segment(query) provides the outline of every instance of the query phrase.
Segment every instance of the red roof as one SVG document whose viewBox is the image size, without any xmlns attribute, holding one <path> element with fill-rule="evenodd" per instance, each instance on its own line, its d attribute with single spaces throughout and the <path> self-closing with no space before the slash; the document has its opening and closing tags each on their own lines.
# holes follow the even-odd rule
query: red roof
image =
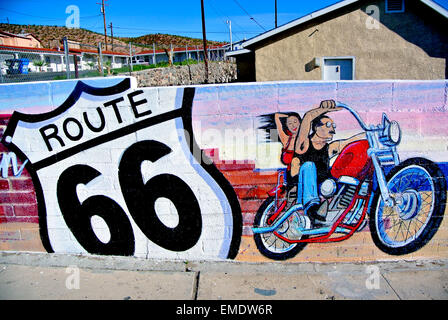
<svg viewBox="0 0 448 320">
<path fill-rule="evenodd" d="M 176 52 L 185 52 L 186 50 L 190 51 L 203 50 L 203 49 L 202 45 L 201 47 L 197 46 L 199 47 L 179 47 L 173 48 L 173 51 Z M 144 50 L 142 51 L 137 53 L 134 55 L 151 54 L 155 51 L 151 50 Z M 207 46 L 208 49 L 216 49 L 221 48 L 225 45 L 219 45 L 215 46 Z M 155 50 L 156 54 L 159 53 L 163 53 L 166 51 L 164 50 Z"/>
<path fill-rule="evenodd" d="M 0 50 L 14 49 L 26 50 L 37 51 L 57 52 L 61 52 L 62 51 L 59 51 L 56 49 L 38 48 L 28 47 L 17 46 L 7 45 L 0 45 Z"/>
<path fill-rule="evenodd" d="M 64 54 L 63 48 L 58 49 L 40 48 L 34 48 L 18 46 L 4 45 L 0 45 L 0 50 L 8 50 L 15 49 L 33 51 L 38 51 L 43 52 Z M 69 48 L 69 54 L 76 55 L 83 53 L 97 53 L 97 50 L 83 49 L 79 49 Z M 203 50 L 203 47 L 177 47 L 172 49 L 175 52 L 183 52 L 187 49 L 189 51 Z M 103 54 L 108 55 L 112 55 L 129 56 L 129 54 L 127 53 L 116 52 L 107 50 L 108 51 L 102 51 Z M 135 54 L 135 55 L 152 54 L 154 50 L 145 50 Z M 223 47 L 223 44 L 218 46 L 208 46 L 207 49 L 218 49 Z M 156 53 L 164 53 L 166 50 L 156 50 Z M 4 33 L 2 30 L 0 33 Z"/>
<path fill-rule="evenodd" d="M 16 49 L 20 50 L 35 51 L 51 53 L 55 53 L 64 54 L 64 50 L 63 49 L 57 50 L 59 49 L 39 48 L 35 48 L 18 46 L 6 45 L 1 45 L 0 43 L 0 50 L 12 50 Z M 95 50 L 81 49 L 76 49 L 70 48 L 69 50 L 69 54 L 76 55 L 78 55 L 82 53 L 97 53 L 97 51 Z M 102 51 L 103 54 L 110 55 L 114 55 L 129 56 L 129 54 L 116 52 L 108 51 Z"/>
<path fill-rule="evenodd" d="M 8 36 L 21 38 L 25 39 L 29 39 L 24 36 L 14 34 L 4 31 L 0 30 L 0 34 L 3 34 Z"/>
<path fill-rule="evenodd" d="M 98 51 L 97 50 L 85 49 L 80 49 L 70 48 L 68 52 L 77 54 L 84 53 L 98 53 Z M 129 56 L 129 54 L 125 53 L 116 52 L 107 50 L 108 51 L 104 50 L 103 49 L 102 54 L 110 55 L 114 55 Z"/>
</svg>

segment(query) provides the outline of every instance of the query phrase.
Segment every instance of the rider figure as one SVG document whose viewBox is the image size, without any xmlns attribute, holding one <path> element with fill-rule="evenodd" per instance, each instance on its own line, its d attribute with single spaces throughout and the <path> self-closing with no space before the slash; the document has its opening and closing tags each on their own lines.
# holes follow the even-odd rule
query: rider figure
<svg viewBox="0 0 448 320">
<path fill-rule="evenodd" d="M 293 176 L 297 175 L 299 168 L 295 166 L 297 166 L 297 161 L 294 161 L 295 151 L 295 143 L 298 135 L 301 122 L 300 114 L 291 112 L 292 113 L 276 113 L 274 117 L 276 128 L 278 133 L 279 139 L 282 144 L 281 162 L 287 166 L 286 177 L 288 187 L 292 186 L 294 182 L 292 178 Z M 291 172 L 295 172 L 295 174 L 291 174 Z"/>
<path fill-rule="evenodd" d="M 303 205 L 307 214 L 314 223 L 316 220 L 325 221 L 317 212 L 320 206 L 319 189 L 321 183 L 331 176 L 329 163 L 331 158 L 337 155 L 349 144 L 358 140 L 365 139 L 365 133 L 358 134 L 348 139 L 330 142 L 333 138 L 336 126 L 332 119 L 324 114 L 328 112 L 342 110 L 336 106 L 335 100 L 326 100 L 321 102 L 320 107 L 309 111 L 304 115 L 296 141 L 295 148 L 295 158 L 299 161 L 300 167 L 298 175 L 297 194 L 297 203 Z M 309 134 L 311 128 L 311 134 Z"/>
</svg>

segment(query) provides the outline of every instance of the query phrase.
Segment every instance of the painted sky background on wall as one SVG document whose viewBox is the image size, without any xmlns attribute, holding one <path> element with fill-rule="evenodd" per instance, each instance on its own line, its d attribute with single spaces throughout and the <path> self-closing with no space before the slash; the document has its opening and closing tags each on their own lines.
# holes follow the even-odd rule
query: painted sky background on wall
<svg viewBox="0 0 448 320">
<path fill-rule="evenodd" d="M 193 126 L 196 139 L 202 149 L 219 149 L 221 160 L 255 160 L 258 168 L 279 168 L 280 143 L 265 142 L 263 131 L 257 129 L 261 126 L 260 115 L 268 113 L 294 111 L 303 116 L 309 110 L 318 106 L 321 100 L 332 99 L 345 103 L 354 108 L 361 116 L 367 124 L 377 124 L 381 122 L 383 111 L 392 119 L 399 122 L 403 131 L 403 138 L 399 150 L 405 158 L 413 156 L 429 156 L 433 161 L 448 162 L 448 127 L 447 96 L 448 81 L 374 81 L 308 82 L 294 81 L 221 85 L 197 86 L 193 107 Z M 0 114 L 10 114 L 15 110 L 27 113 L 39 113 L 48 112 L 63 103 L 75 86 L 76 80 L 61 81 L 30 83 L 12 85 L 0 84 Z M 351 115 L 345 110 L 330 114 L 337 124 L 335 139 L 347 138 L 359 132 L 360 127 Z M 121 81 L 123 77 L 87 79 L 86 81 L 91 86 L 104 87 L 111 86 Z"/>
<path fill-rule="evenodd" d="M 294 111 L 303 116 L 305 112 L 318 106 L 322 100 L 331 99 L 345 103 L 354 108 L 368 125 L 380 125 L 383 112 L 392 120 L 398 121 L 403 131 L 403 138 L 399 149 L 405 158 L 413 156 L 421 156 L 429 153 L 434 161 L 444 162 L 448 160 L 448 142 L 445 137 L 448 136 L 448 119 L 446 95 L 448 81 L 404 81 L 348 82 L 286 82 L 259 84 L 249 84 L 198 88 L 193 107 L 193 123 L 197 137 L 204 148 L 219 148 L 222 159 L 227 160 L 232 159 L 241 160 L 245 159 L 256 160 L 259 168 L 280 167 L 279 156 L 281 147 L 280 143 L 265 143 L 264 134 L 258 129 L 261 125 L 259 116 L 268 113 Z M 361 131 L 360 127 L 354 118 L 346 110 L 329 114 L 337 124 L 335 139 L 347 138 Z M 226 133 L 229 137 L 238 136 L 256 143 L 250 144 L 243 142 L 248 148 L 235 153 L 235 146 L 230 143 L 231 139 L 226 139 Z M 212 110 L 219 110 L 212 115 Z M 233 130 L 234 134 L 225 131 Z M 263 149 L 269 147 L 269 152 Z"/>
<path fill-rule="evenodd" d="M 73 90 L 79 80 L 76 79 L 72 80 L 68 80 L 45 82 L 28 82 L 16 84 L 0 84 L 0 114 L 12 114 L 13 111 L 20 111 L 26 113 L 41 113 L 50 111 L 64 102 Z M 118 83 L 124 79 L 123 77 L 111 77 L 107 78 L 97 78 L 83 79 L 82 81 L 89 85 L 96 87 L 109 87 Z"/>
<path fill-rule="evenodd" d="M 182 35 L 197 38 L 202 38 L 200 0 L 188 1 L 172 0 L 168 3 L 163 1 L 130 1 L 108 0 L 106 10 L 107 25 L 112 21 L 114 28 L 114 36 L 138 36 L 150 33 L 164 33 Z M 233 41 L 248 39 L 266 31 L 274 28 L 274 0 L 204 0 L 205 8 L 207 39 L 221 41 L 229 41 L 229 26 L 225 21 L 232 20 Z M 104 33 L 103 21 L 97 1 L 85 0 L 62 0 L 58 1 L 48 0 L 0 0 L 0 22 L 18 24 L 38 24 L 63 26 L 69 14 L 65 13 L 67 6 L 74 5 L 78 6 L 80 10 L 80 27 L 99 33 Z M 284 24 L 320 9 L 338 2 L 337 0 L 316 0 L 310 1 L 298 0 L 278 0 L 278 26 Z M 448 9 L 448 0 L 435 0 L 439 4 Z"/>
</svg>

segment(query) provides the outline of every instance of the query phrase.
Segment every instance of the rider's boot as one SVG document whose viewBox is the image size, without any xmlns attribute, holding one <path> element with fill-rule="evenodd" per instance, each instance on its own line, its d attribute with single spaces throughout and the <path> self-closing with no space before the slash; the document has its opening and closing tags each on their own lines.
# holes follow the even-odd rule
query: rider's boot
<svg viewBox="0 0 448 320">
<path fill-rule="evenodd" d="M 295 186 L 288 191 L 287 196 L 287 201 L 286 208 L 285 206 L 286 211 L 292 206 L 297 198 L 297 187 Z"/>
<path fill-rule="evenodd" d="M 318 213 L 319 210 L 321 206 L 321 203 L 312 203 L 308 208 L 306 212 L 312 223 L 313 227 L 318 227 L 323 226 L 326 221 L 326 217 L 324 217 Z"/>
</svg>

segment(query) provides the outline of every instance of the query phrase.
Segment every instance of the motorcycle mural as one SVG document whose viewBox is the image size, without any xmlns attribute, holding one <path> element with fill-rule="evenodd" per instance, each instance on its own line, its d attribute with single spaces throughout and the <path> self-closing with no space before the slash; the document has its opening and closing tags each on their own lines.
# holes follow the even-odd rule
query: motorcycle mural
<svg viewBox="0 0 448 320">
<path fill-rule="evenodd" d="M 360 116 L 351 106 L 338 102 L 325 111 L 347 110 L 357 121 L 362 130 L 361 134 L 341 142 L 335 142 L 341 150 L 332 150 L 332 144 L 325 144 L 324 152 L 335 155 L 336 159 L 331 167 L 319 166 L 318 150 L 313 149 L 315 162 L 313 158 L 300 162 L 300 169 L 296 175 L 290 170 L 295 167 L 284 162 L 285 155 L 289 153 L 301 158 L 299 154 L 290 146 L 290 142 L 283 147 L 283 162 L 289 166 L 284 169 L 279 169 L 277 184 L 269 193 L 269 197 L 265 200 L 256 213 L 252 230 L 257 249 L 266 257 L 276 260 L 286 260 L 295 256 L 310 243 L 324 243 L 344 241 L 368 225 L 374 244 L 385 253 L 392 255 L 403 255 L 417 251 L 431 240 L 441 224 L 445 210 L 447 186 L 445 177 L 438 165 L 430 160 L 420 157 L 414 157 L 401 162 L 397 148 L 401 141 L 401 130 L 397 121 L 391 121 L 384 112 L 379 125 L 367 125 Z M 327 115 L 319 119 L 319 126 L 334 131 L 335 125 Z M 305 201 L 307 193 L 316 193 L 319 191 L 318 198 L 310 202 Z M 328 176 L 319 180 L 319 169 L 328 170 Z M 289 157 L 289 163 L 293 163 L 293 158 Z"/>
<path fill-rule="evenodd" d="M 448 162 L 446 81 L 282 82 L 180 87 L 139 88 L 131 77 L 75 81 L 57 81 L 32 85 L 14 84 L 0 86 L 0 250 L 134 256 L 139 258 L 198 259 L 228 259 L 251 262 L 270 260 L 333 262 L 385 260 L 445 257 L 448 251 L 446 212 Z M 340 103 L 322 97 L 335 97 Z"/>
</svg>

